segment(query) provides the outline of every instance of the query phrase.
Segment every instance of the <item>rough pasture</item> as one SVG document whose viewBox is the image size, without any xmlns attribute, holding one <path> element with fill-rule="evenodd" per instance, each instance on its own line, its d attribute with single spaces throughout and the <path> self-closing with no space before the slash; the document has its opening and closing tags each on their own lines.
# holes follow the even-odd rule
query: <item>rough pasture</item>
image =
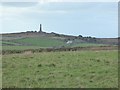
<svg viewBox="0 0 120 90">
<path fill-rule="evenodd" d="M 29 52 L 18 54 L 3 55 L 2 60 L 3 76 L 2 80 L 3 88 L 60 88 L 58 87 L 67 88 L 117 88 L 118 86 L 118 55 L 116 50 L 104 50 L 100 51 L 75 51 L 51 52 L 33 53 Z"/>
</svg>

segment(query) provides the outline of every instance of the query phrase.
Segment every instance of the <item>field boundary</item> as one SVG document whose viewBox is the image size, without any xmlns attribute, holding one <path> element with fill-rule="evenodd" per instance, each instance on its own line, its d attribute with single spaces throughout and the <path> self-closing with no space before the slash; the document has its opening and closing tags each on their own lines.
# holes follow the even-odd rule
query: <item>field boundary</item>
<svg viewBox="0 0 120 90">
<path fill-rule="evenodd" d="M 38 52 L 36 53 L 43 52 L 52 52 L 65 51 L 77 51 L 90 50 L 94 51 L 105 50 L 118 50 L 118 46 L 90 46 L 86 47 L 75 47 L 67 48 L 63 47 L 59 48 L 45 48 L 33 49 L 19 50 L 2 50 L 2 53 L 0 50 L 0 54 L 4 55 L 5 54 L 10 54 L 23 53 L 30 51 L 30 52 L 34 53 Z"/>
</svg>

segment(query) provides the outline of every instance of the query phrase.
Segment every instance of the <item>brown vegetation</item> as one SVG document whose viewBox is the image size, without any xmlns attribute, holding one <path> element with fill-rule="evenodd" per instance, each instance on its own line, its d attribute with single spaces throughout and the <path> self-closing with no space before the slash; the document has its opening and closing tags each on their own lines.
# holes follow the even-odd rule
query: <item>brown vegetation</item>
<svg viewBox="0 0 120 90">
<path fill-rule="evenodd" d="M 2 50 L 2 54 L 4 55 L 5 54 L 11 54 L 20 53 L 24 53 L 29 54 L 37 52 L 51 52 L 64 51 L 75 51 L 88 50 L 96 50 L 94 51 L 101 50 L 116 50 L 119 48 L 116 46 L 91 46 L 89 47 L 78 47 L 64 48 L 65 47 L 59 48 L 44 48 L 36 49 L 22 50 Z"/>
</svg>

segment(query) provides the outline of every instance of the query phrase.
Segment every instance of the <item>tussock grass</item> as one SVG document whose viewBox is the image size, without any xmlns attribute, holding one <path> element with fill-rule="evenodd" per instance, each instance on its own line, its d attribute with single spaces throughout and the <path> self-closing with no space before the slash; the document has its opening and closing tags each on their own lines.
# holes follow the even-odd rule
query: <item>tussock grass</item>
<svg viewBox="0 0 120 90">
<path fill-rule="evenodd" d="M 110 51 L 105 50 L 103 51 L 78 51 L 54 52 L 50 52 L 34 53 L 28 52 L 20 54 L 7 55 L 3 55 L 2 62 L 3 74 L 3 78 L 2 84 L 3 82 L 3 88 L 10 88 L 14 87 L 19 88 L 60 88 L 58 87 L 65 88 L 113 88 L 118 87 L 118 55 L 116 50 L 112 50 Z"/>
</svg>

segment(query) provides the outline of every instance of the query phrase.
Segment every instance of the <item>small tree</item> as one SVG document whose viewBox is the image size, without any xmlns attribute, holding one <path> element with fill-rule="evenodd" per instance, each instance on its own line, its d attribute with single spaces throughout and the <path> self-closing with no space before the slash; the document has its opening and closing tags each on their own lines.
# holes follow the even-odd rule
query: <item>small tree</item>
<svg viewBox="0 0 120 90">
<path fill-rule="evenodd" d="M 81 35 L 77 36 L 80 37 L 84 37 Z"/>
</svg>

